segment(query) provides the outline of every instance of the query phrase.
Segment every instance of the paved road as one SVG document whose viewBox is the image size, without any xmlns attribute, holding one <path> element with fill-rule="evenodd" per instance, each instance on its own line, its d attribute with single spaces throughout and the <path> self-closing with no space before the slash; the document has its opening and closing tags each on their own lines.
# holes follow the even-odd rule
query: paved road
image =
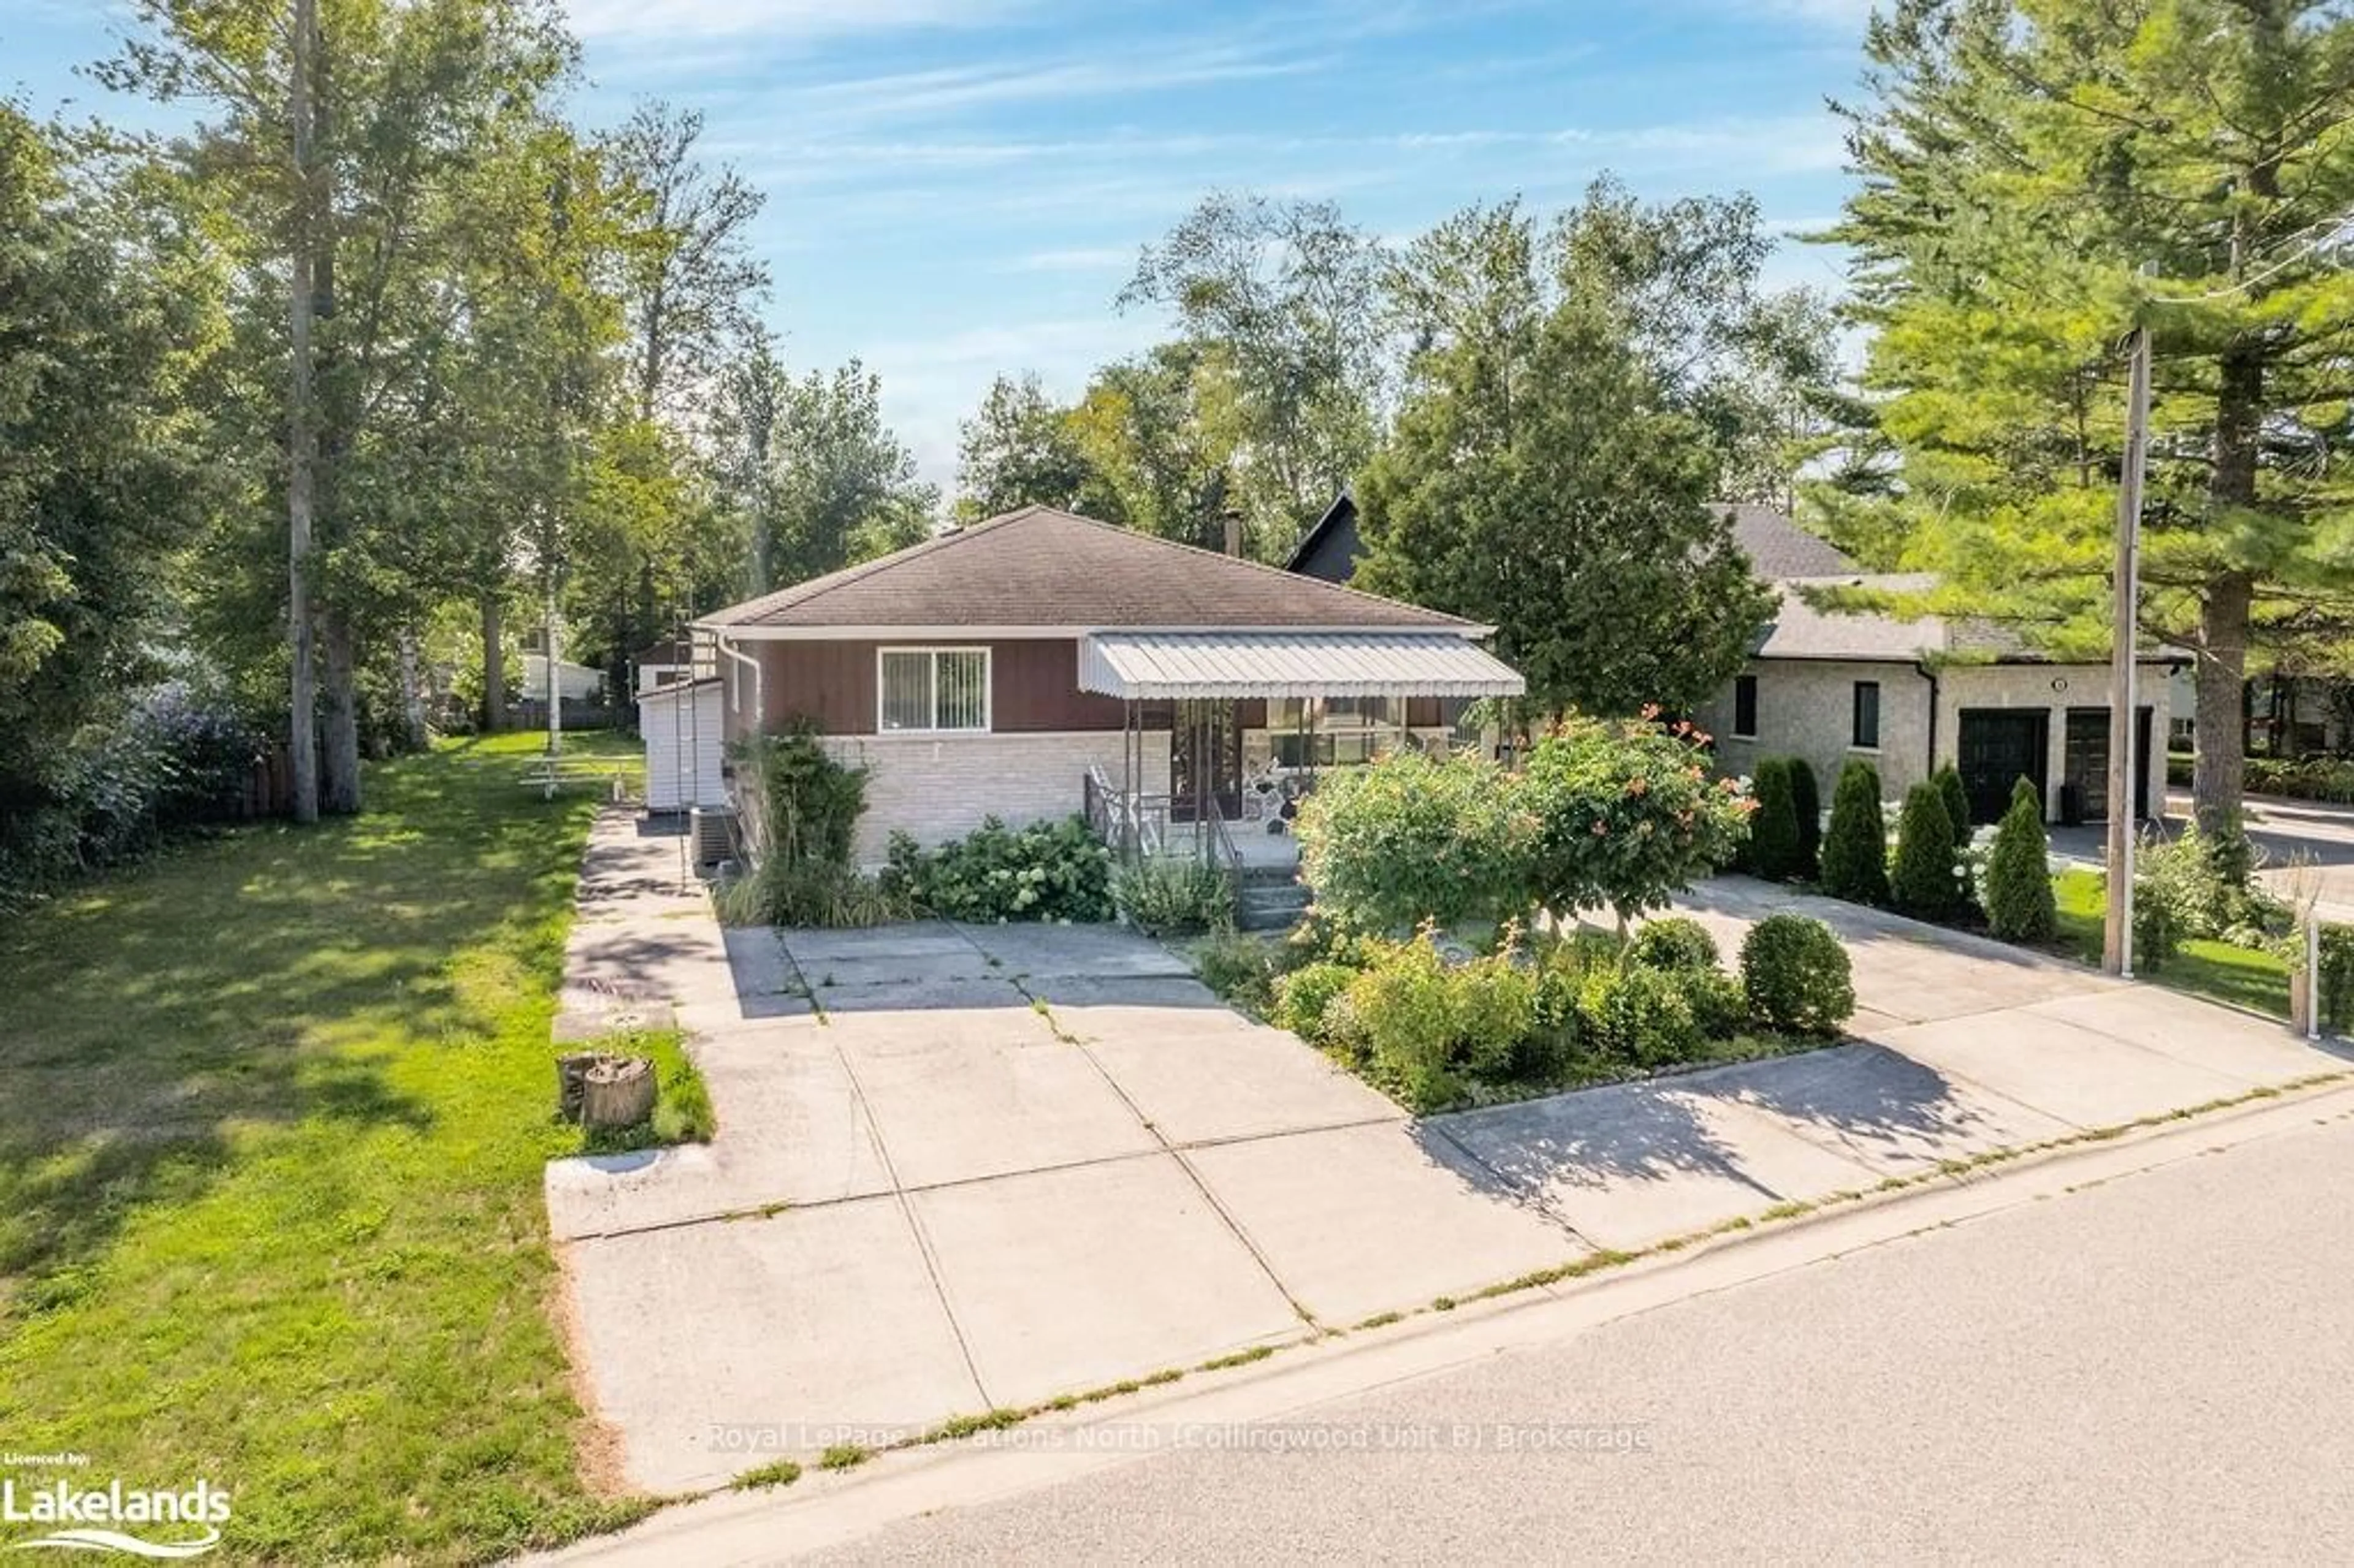
<svg viewBox="0 0 2354 1568">
<path fill-rule="evenodd" d="M 884 1530 L 828 1560 L 874 1563 L 1585 1557 L 1660 1560 L 2346 1561 L 2354 1552 L 2354 1120 L 2317 1111 L 2274 1136 L 1640 1313 L 1552 1344 L 1291 1415 L 1286 1432 L 1559 1431 L 1563 1423 L 1644 1434 L 1641 1452 L 1189 1452 L 1168 1454 L 974 1510 L 946 1511 Z"/>
</svg>

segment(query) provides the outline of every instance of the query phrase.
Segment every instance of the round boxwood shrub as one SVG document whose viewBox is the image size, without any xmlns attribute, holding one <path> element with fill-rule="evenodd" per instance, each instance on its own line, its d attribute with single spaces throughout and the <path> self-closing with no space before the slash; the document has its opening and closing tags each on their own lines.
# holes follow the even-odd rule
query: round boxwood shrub
<svg viewBox="0 0 2354 1568">
<path fill-rule="evenodd" d="M 1596 970 L 1586 977 L 1579 1003 L 1580 1038 L 1586 1046 L 1635 1065 L 1656 1066 L 1689 1060 L 1699 1054 L 1704 1036 L 1687 991 L 1687 976 L 1630 965 L 1617 970 Z"/>
<path fill-rule="evenodd" d="M 1925 781 L 1909 790 L 1900 820 L 1899 842 L 1891 886 L 1893 903 L 1901 913 L 1929 921 L 1951 918 L 1959 902 L 1953 820 L 1940 787 Z"/>
<path fill-rule="evenodd" d="M 1741 982 L 1718 969 L 1705 971 L 1685 971 L 1680 975 L 1696 1024 L 1706 1039 L 1729 1040 L 1741 1033 L 1748 1022 L 1747 1000 Z"/>
<path fill-rule="evenodd" d="M 1708 929 L 1689 916 L 1668 916 L 1648 921 L 1637 929 L 1625 950 L 1624 962 L 1628 965 L 1670 971 L 1715 970 L 1720 959 L 1719 948 Z"/>
<path fill-rule="evenodd" d="M 1850 958 L 1829 927 L 1812 917 L 1786 913 L 1769 916 L 1751 927 L 1741 951 L 1742 984 L 1750 1016 L 1762 1026 L 1784 1033 L 1825 1036 L 1836 1035 L 1855 1007 Z"/>
<path fill-rule="evenodd" d="M 1988 921 L 1995 935 L 2009 941 L 2046 942 L 2056 935 L 2056 903 L 2049 868 L 2049 845 L 2039 797 L 2032 781 L 2023 777 L 2017 781 L 1988 855 L 1985 895 Z"/>
<path fill-rule="evenodd" d="M 1799 839 L 1788 762 L 1779 758 L 1766 758 L 1757 762 L 1752 775 L 1752 794 L 1756 805 L 1749 822 L 1748 863 L 1757 875 L 1771 880 L 1787 881 L 1798 874 L 1800 856 Z"/>
<path fill-rule="evenodd" d="M 1803 758 L 1786 758 L 1789 779 L 1791 802 L 1798 837 L 1798 859 L 1796 875 L 1811 881 L 1818 876 L 1822 836 L 1821 802 L 1819 783 L 1813 768 Z"/>
<path fill-rule="evenodd" d="M 1832 896 L 1872 905 L 1886 904 L 1890 892 L 1886 863 L 1886 834 L 1881 800 L 1881 786 L 1876 768 L 1861 760 L 1851 760 L 1842 771 L 1822 846 L 1819 881 L 1823 891 Z"/>
</svg>

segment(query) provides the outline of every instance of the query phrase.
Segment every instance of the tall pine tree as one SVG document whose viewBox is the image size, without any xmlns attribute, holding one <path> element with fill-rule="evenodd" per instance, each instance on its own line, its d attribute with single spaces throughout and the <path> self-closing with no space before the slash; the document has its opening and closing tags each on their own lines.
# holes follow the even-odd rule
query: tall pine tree
<svg viewBox="0 0 2354 1568">
<path fill-rule="evenodd" d="M 2354 210 L 2354 27 L 2338 6 L 2305 0 L 1901 0 L 1869 26 L 1864 99 L 1845 110 L 1861 183 L 1831 238 L 1852 248 L 1859 312 L 1877 331 L 1869 359 L 1879 430 L 1902 463 L 1891 506 L 1908 514 L 1907 563 L 1945 574 L 1938 608 L 1996 614 L 2056 652 L 2103 652 L 2124 407 L 2121 337 L 2138 318 L 2152 328 L 2157 358 L 2141 619 L 2146 633 L 2192 654 L 2197 676 L 2195 799 L 2201 825 L 2221 829 L 2237 810 L 2244 775 L 2242 692 L 2251 649 L 2283 656 L 2354 628 L 2348 448 L 2354 283 L 2335 244 Z"/>
</svg>

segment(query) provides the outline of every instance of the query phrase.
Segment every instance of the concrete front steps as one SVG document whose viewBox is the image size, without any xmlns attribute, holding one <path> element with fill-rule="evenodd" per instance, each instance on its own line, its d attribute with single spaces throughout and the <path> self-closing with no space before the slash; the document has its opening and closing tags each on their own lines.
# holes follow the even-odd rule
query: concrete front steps
<svg viewBox="0 0 2354 1568">
<path fill-rule="evenodd" d="M 1310 890 L 1299 881 L 1295 866 L 1245 867 L 1238 893 L 1236 921 L 1238 928 L 1252 931 L 1285 930 L 1296 924 L 1305 912 L 1310 900 Z"/>
</svg>

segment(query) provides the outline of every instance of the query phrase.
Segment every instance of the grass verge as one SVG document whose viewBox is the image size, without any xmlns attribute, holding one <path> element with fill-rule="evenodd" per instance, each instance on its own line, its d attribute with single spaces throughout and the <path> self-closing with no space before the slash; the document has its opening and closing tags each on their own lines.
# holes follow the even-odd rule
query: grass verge
<svg viewBox="0 0 2354 1568">
<path fill-rule="evenodd" d="M 2288 1016 L 2288 974 L 2286 963 L 2276 955 L 2215 940 L 2186 938 L 2162 969 L 2139 974 L 2141 980 L 2281 1018 Z M 2102 959 L 2105 907 L 2105 879 L 2096 872 L 2078 867 L 2063 871 L 2054 880 L 2061 944 L 2071 956 L 2096 966 Z"/>
<path fill-rule="evenodd" d="M 552 1122 L 550 1020 L 592 797 L 578 790 L 549 800 L 516 782 L 541 739 L 512 735 L 372 768 L 366 815 L 307 830 L 270 824 L 200 842 L 0 923 L 0 966 L 12 983 L 0 1060 L 0 1429 L 13 1451 L 87 1453 L 98 1478 L 179 1489 L 204 1477 L 234 1499 L 220 1556 L 230 1560 L 479 1562 L 621 1524 L 651 1505 L 594 1497 L 577 1469 L 582 1418 L 547 1308 L 555 1283 L 541 1196 L 543 1163 L 576 1135 Z M 575 735 L 567 751 L 626 758 L 627 742 Z"/>
</svg>

